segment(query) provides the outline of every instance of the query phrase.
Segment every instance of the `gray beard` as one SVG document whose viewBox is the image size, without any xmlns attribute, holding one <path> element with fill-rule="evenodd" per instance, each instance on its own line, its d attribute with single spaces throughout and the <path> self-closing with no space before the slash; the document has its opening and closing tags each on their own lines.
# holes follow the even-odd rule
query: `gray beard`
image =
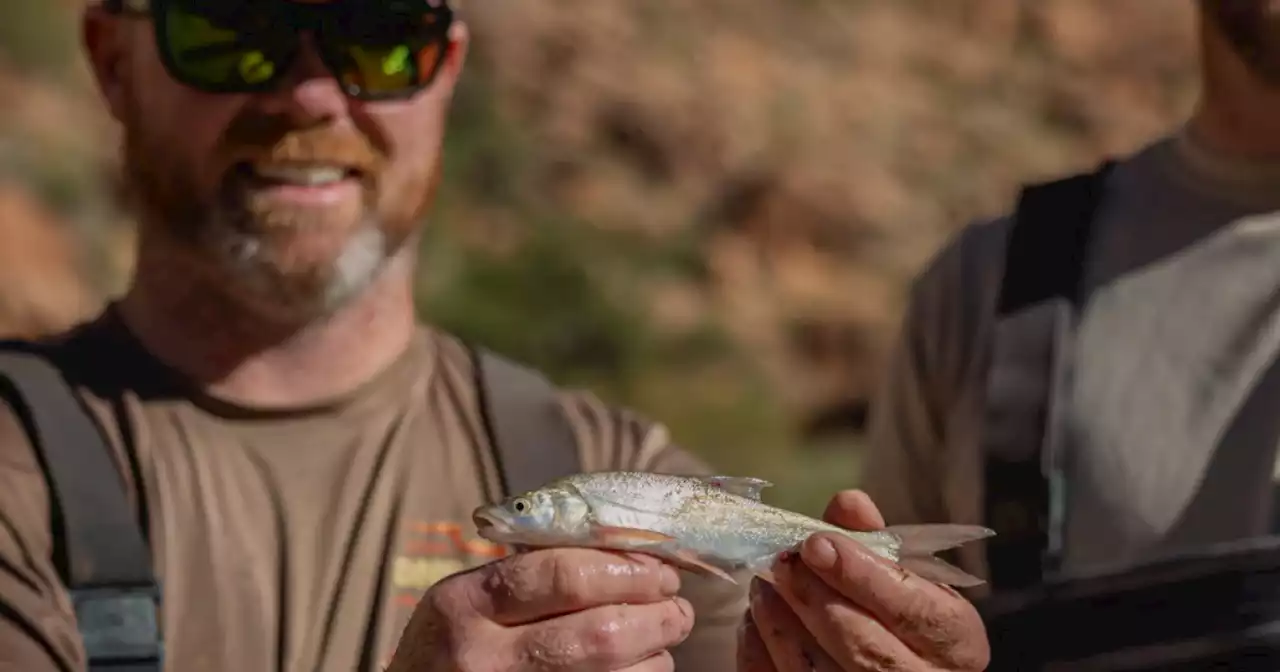
<svg viewBox="0 0 1280 672">
<path fill-rule="evenodd" d="M 261 239 L 224 220 L 211 222 L 212 226 L 201 227 L 205 239 L 198 242 L 207 255 L 211 250 L 217 256 L 212 260 L 226 278 L 233 294 L 254 306 L 264 317 L 273 321 L 305 322 L 325 317 L 340 309 L 374 283 L 390 256 L 385 235 L 375 219 L 368 216 L 348 241 L 321 283 L 308 283 L 285 277 L 264 253 Z M 213 216 L 224 218 L 230 217 L 224 213 Z"/>
<path fill-rule="evenodd" d="M 151 155 L 137 138 L 130 138 L 126 127 L 121 188 L 122 205 L 142 219 L 152 220 L 150 235 L 157 235 L 184 249 L 203 269 L 218 290 L 262 319 L 278 324 L 303 324 L 329 316 L 366 290 L 377 278 L 395 252 L 377 216 L 368 212 L 329 268 L 319 270 L 310 277 L 291 277 L 269 256 L 255 226 L 245 226 L 245 218 L 252 216 L 227 193 L 218 194 L 213 202 L 196 204 L 182 196 L 196 191 L 180 181 L 167 180 L 163 163 L 146 161 Z"/>
</svg>

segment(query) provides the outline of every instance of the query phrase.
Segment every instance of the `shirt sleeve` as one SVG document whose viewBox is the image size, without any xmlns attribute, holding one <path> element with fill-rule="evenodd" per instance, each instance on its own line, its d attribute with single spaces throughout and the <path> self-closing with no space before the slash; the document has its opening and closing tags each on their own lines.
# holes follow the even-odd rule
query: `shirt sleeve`
<svg viewBox="0 0 1280 672">
<path fill-rule="evenodd" d="M 978 491 L 971 470 L 956 467 L 964 461 L 954 453 L 969 437 L 955 435 L 977 425 L 977 421 L 954 423 L 965 392 L 979 373 L 981 343 L 990 325 L 987 316 L 997 293 L 1008 220 L 1004 218 L 967 226 L 945 245 L 913 282 L 902 322 L 877 394 L 872 403 L 861 486 L 879 507 L 888 524 L 934 523 L 951 521 L 956 512 L 949 509 L 946 494 L 950 487 L 967 494 Z"/>
<path fill-rule="evenodd" d="M 648 421 L 631 411 L 606 406 L 589 393 L 574 393 L 565 396 L 566 413 L 578 434 L 583 465 L 587 471 L 622 470 L 691 475 L 711 475 L 713 470 L 705 461 L 675 444 L 664 426 Z M 686 640 L 672 651 L 678 671 L 735 670 L 738 628 L 747 610 L 749 583 L 742 581 L 735 585 L 723 580 L 682 571 L 682 596 L 692 604 L 695 612 L 695 626 Z"/>
<path fill-rule="evenodd" d="M 25 672 L 78 672 L 85 669 L 84 653 L 70 600 L 54 564 L 48 491 L 43 474 L 19 421 L 9 408 L 0 404 L 0 670 L 21 670 Z"/>
<path fill-rule="evenodd" d="M 930 335 L 919 304 L 913 295 L 889 359 L 883 383 L 872 406 L 868 430 L 867 450 L 862 471 L 862 487 L 876 504 L 889 524 L 913 524 L 941 521 L 940 485 L 935 468 L 944 439 L 940 418 L 942 410 L 935 395 L 930 394 L 931 373 L 925 351 Z"/>
</svg>

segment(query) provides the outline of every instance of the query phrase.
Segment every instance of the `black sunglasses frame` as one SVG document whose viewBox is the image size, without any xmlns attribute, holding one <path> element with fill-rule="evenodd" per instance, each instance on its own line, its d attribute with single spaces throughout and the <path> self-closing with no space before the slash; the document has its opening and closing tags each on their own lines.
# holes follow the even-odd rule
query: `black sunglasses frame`
<svg viewBox="0 0 1280 672">
<path fill-rule="evenodd" d="M 165 70 L 177 81 L 194 89 L 213 94 L 242 94 L 261 93 L 273 90 L 289 72 L 302 48 L 302 33 L 309 33 L 315 37 L 316 48 L 329 73 L 349 97 L 365 101 L 404 100 L 430 87 L 436 79 L 448 53 L 450 28 L 455 18 L 452 8 L 445 2 L 430 6 L 427 14 L 434 14 L 436 21 L 423 35 L 427 45 L 438 44 L 440 56 L 430 65 L 431 69 L 410 86 L 387 90 L 371 90 L 344 82 L 341 75 L 346 69 L 338 48 L 325 38 L 323 15 L 332 11 L 332 7 L 356 2 L 366 7 L 369 0 L 342 0 L 320 5 L 306 5 L 288 0 L 256 0 L 265 3 L 274 3 L 273 10 L 295 27 L 278 31 L 279 36 L 292 41 L 287 48 L 272 49 L 270 45 L 263 45 L 273 56 L 276 69 L 270 77 L 258 83 L 236 82 L 217 83 L 190 76 L 179 64 L 169 41 L 167 22 L 163 18 L 170 5 L 181 0 L 103 0 L 102 6 L 105 11 L 116 14 L 148 17 L 151 21 L 158 52 Z M 347 39 L 346 44 L 360 44 Z"/>
</svg>

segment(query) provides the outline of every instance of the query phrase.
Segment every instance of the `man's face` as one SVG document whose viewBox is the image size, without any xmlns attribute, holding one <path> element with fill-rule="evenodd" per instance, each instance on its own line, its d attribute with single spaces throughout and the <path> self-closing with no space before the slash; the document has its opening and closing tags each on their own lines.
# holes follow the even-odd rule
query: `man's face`
<svg viewBox="0 0 1280 672">
<path fill-rule="evenodd" d="M 1262 80 L 1273 86 L 1280 86 L 1280 3 L 1275 0 L 1199 0 L 1200 8 L 1205 17 L 1215 26 L 1255 74 Z"/>
<path fill-rule="evenodd" d="M 164 69 L 150 19 L 99 14 L 86 22 L 88 43 L 102 87 L 123 130 L 123 166 L 127 189 L 140 217 L 143 249 L 169 257 L 170 273 L 201 273 L 257 312 L 292 319 L 312 319 L 332 311 L 371 283 L 385 263 L 407 243 L 435 193 L 447 106 L 462 59 L 463 31 L 456 29 L 432 87 L 404 100 L 365 102 L 347 95 L 324 66 L 313 44 L 307 43 L 278 86 L 266 93 L 205 93 L 178 82 Z"/>
</svg>

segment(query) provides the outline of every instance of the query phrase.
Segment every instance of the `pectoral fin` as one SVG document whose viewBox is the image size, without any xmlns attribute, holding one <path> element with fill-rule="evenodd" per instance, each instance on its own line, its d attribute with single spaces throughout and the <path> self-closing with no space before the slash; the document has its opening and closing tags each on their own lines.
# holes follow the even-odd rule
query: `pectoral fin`
<svg viewBox="0 0 1280 672">
<path fill-rule="evenodd" d="M 675 542 L 675 538 L 668 535 L 650 530 L 600 525 L 592 527 L 592 535 L 594 540 L 608 545 L 612 548 L 638 548 Z"/>
<path fill-rule="evenodd" d="M 720 578 L 735 584 L 739 583 L 732 575 L 725 571 L 704 561 L 695 553 L 686 549 L 680 549 L 673 552 L 670 559 L 673 563 L 689 571 L 706 576 L 712 576 Z"/>
<path fill-rule="evenodd" d="M 617 550 L 624 550 L 651 554 L 666 560 L 678 567 L 698 574 L 715 576 L 736 584 L 736 580 L 727 572 L 704 561 L 694 552 L 681 547 L 675 538 L 665 534 L 649 530 L 609 526 L 594 526 L 592 530 L 593 542 L 601 547 Z"/>
</svg>

